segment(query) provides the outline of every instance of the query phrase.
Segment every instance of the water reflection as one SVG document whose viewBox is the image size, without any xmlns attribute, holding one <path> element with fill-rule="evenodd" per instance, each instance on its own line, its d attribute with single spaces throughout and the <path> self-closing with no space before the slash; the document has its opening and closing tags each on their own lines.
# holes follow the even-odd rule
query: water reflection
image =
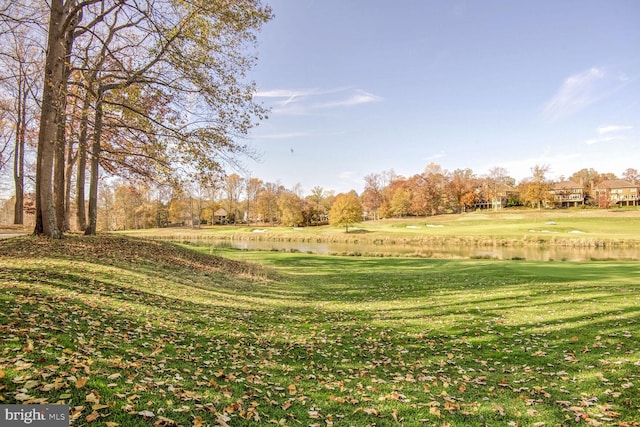
<svg viewBox="0 0 640 427">
<path fill-rule="evenodd" d="M 640 248 L 600 248 L 538 247 L 492 247 L 446 246 L 379 245 L 367 244 L 321 243 L 283 242 L 250 240 L 234 241 L 225 240 L 213 243 L 213 247 L 224 247 L 245 250 L 256 250 L 313 253 L 324 255 L 351 255 L 401 257 L 412 256 L 430 258 L 461 259 L 483 258 L 490 259 L 544 261 L 582 261 L 611 259 L 616 260 L 640 260 Z"/>
</svg>

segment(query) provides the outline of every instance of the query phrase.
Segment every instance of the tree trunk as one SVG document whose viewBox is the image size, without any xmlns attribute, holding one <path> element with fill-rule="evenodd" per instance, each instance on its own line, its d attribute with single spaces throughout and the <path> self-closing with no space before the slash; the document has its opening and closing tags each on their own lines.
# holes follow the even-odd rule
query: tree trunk
<svg viewBox="0 0 640 427">
<path fill-rule="evenodd" d="M 81 115 L 80 128 L 78 143 L 77 167 L 76 180 L 76 207 L 77 205 L 76 218 L 77 226 L 79 230 L 84 232 L 87 227 L 86 219 L 85 196 L 86 165 L 87 157 L 87 145 L 89 102 L 89 93 L 87 92 L 83 101 L 83 107 Z"/>
<path fill-rule="evenodd" d="M 64 215 L 64 230 L 70 230 L 70 226 L 71 220 L 70 221 L 71 211 L 70 207 L 71 205 L 71 195 L 72 179 L 73 171 L 77 156 L 74 156 L 73 149 L 73 144 L 69 144 L 67 151 L 67 156 L 65 168 L 65 176 L 64 195 L 65 193 L 64 204 L 65 208 Z"/>
<path fill-rule="evenodd" d="M 26 133 L 26 107 L 28 92 L 26 86 L 26 80 L 21 77 L 18 83 L 19 90 L 18 95 L 17 121 L 16 128 L 14 158 L 14 177 L 15 197 L 14 220 L 14 224 L 21 225 L 24 223 L 24 152 Z"/>
<path fill-rule="evenodd" d="M 56 211 L 57 225 L 61 232 L 68 231 L 69 227 L 69 220 L 68 216 L 69 204 L 69 198 L 67 198 L 67 170 L 65 158 L 66 152 L 66 128 L 67 86 L 71 73 L 70 60 L 74 39 L 74 33 L 78 20 L 78 15 L 74 15 L 69 27 L 63 29 L 64 33 L 64 47 L 63 78 L 60 90 L 60 105 L 58 109 L 58 114 L 56 138 L 54 166 L 54 202 Z"/>
<path fill-rule="evenodd" d="M 61 102 L 60 104 L 56 139 L 54 149 L 54 168 L 53 189 L 57 228 L 62 232 L 67 231 L 64 226 L 64 221 L 66 208 L 65 203 L 65 123 L 66 115 L 63 111 L 66 106 L 66 102 Z M 60 96 L 66 99 L 66 94 Z"/>
<path fill-rule="evenodd" d="M 65 92 L 64 88 L 65 84 L 64 80 L 66 55 L 66 46 L 64 26 L 65 18 L 68 11 L 63 0 L 52 0 L 50 6 L 50 17 L 48 37 L 48 47 L 46 56 L 40 126 L 38 142 L 38 152 L 36 176 L 36 226 L 34 233 L 56 238 L 63 237 L 56 216 L 53 191 L 53 170 L 56 144 L 58 133 L 58 121 L 64 115 L 59 113 L 64 105 L 62 98 Z"/>
<path fill-rule="evenodd" d="M 97 207 L 98 191 L 99 169 L 100 143 L 102 130 L 103 102 L 103 91 L 101 87 L 98 90 L 95 109 L 95 119 L 94 132 L 91 152 L 89 202 L 89 223 L 85 231 L 85 235 L 95 235 L 97 231 Z"/>
</svg>

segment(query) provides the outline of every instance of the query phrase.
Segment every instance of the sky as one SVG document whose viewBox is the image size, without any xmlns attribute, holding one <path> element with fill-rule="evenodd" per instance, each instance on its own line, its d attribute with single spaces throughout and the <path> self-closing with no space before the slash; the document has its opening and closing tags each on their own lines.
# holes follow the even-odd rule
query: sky
<svg viewBox="0 0 640 427">
<path fill-rule="evenodd" d="M 366 175 L 392 170 L 405 178 L 422 172 L 431 161 L 450 171 L 469 168 L 480 177 L 498 165 L 519 181 L 529 176 L 534 165 L 548 165 L 548 178 L 559 179 L 586 167 L 620 176 L 628 168 L 640 169 L 640 0 L 542 0 L 530 1 L 492 0 L 475 1 L 413 0 L 265 0 L 272 8 L 275 16 L 258 35 L 258 63 L 249 77 L 257 83 L 256 101 L 271 109 L 269 118 L 252 131 L 247 143 L 257 151 L 260 159 L 244 161 L 252 176 L 290 188 L 299 185 L 306 195 L 316 186 L 339 193 L 354 190 L 362 192 Z"/>
</svg>

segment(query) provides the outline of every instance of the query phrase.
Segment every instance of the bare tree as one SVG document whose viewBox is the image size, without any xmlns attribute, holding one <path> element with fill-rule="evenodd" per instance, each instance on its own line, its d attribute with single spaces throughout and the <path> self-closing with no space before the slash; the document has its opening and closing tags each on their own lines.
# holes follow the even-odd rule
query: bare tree
<svg viewBox="0 0 640 427">
<path fill-rule="evenodd" d="M 5 156 L 6 161 L 13 157 L 13 181 L 15 193 L 14 224 L 24 224 L 25 169 L 25 150 L 33 135 L 33 128 L 37 114 L 37 105 L 36 100 L 39 95 L 39 84 L 43 62 L 41 33 L 38 26 L 31 20 L 39 15 L 39 8 L 27 18 L 21 10 L 20 3 L 16 2 L 10 5 L 0 6 L 0 13 L 3 30 L 0 34 L 0 93 L 7 97 L 2 103 L 3 115 L 3 145 L 0 149 L 2 153 L 10 154 Z M 9 138 L 14 140 L 9 151 Z"/>
<path fill-rule="evenodd" d="M 234 173 L 226 177 L 224 185 L 225 195 L 226 193 L 227 212 L 230 219 L 235 223 L 237 222 L 239 215 L 239 206 L 240 198 L 245 186 L 245 180 L 239 175 Z"/>
<path fill-rule="evenodd" d="M 257 217 L 256 213 L 258 209 L 258 197 L 262 188 L 263 184 L 262 180 L 257 178 L 249 177 L 246 181 L 245 190 L 246 188 L 247 201 L 247 220 L 249 224 Z"/>
<path fill-rule="evenodd" d="M 640 180 L 640 174 L 637 169 L 633 168 L 628 168 L 623 172 L 622 177 L 622 179 L 626 180 L 634 184 L 637 184 Z"/>
</svg>

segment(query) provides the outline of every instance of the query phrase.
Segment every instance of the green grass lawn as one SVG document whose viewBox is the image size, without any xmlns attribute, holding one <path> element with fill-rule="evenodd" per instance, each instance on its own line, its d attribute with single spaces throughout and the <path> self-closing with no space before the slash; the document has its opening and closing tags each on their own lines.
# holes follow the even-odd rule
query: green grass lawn
<svg viewBox="0 0 640 427">
<path fill-rule="evenodd" d="M 0 241 L 0 403 L 69 403 L 75 425 L 134 426 L 222 426 L 267 425 L 306 426 L 632 426 L 640 419 L 640 271 L 636 262 L 544 263 L 513 261 L 343 257 L 267 252 L 216 251 L 227 258 L 212 257 L 207 248 L 185 247 L 114 236 L 68 237 L 60 241 L 23 237 Z"/>
</svg>

